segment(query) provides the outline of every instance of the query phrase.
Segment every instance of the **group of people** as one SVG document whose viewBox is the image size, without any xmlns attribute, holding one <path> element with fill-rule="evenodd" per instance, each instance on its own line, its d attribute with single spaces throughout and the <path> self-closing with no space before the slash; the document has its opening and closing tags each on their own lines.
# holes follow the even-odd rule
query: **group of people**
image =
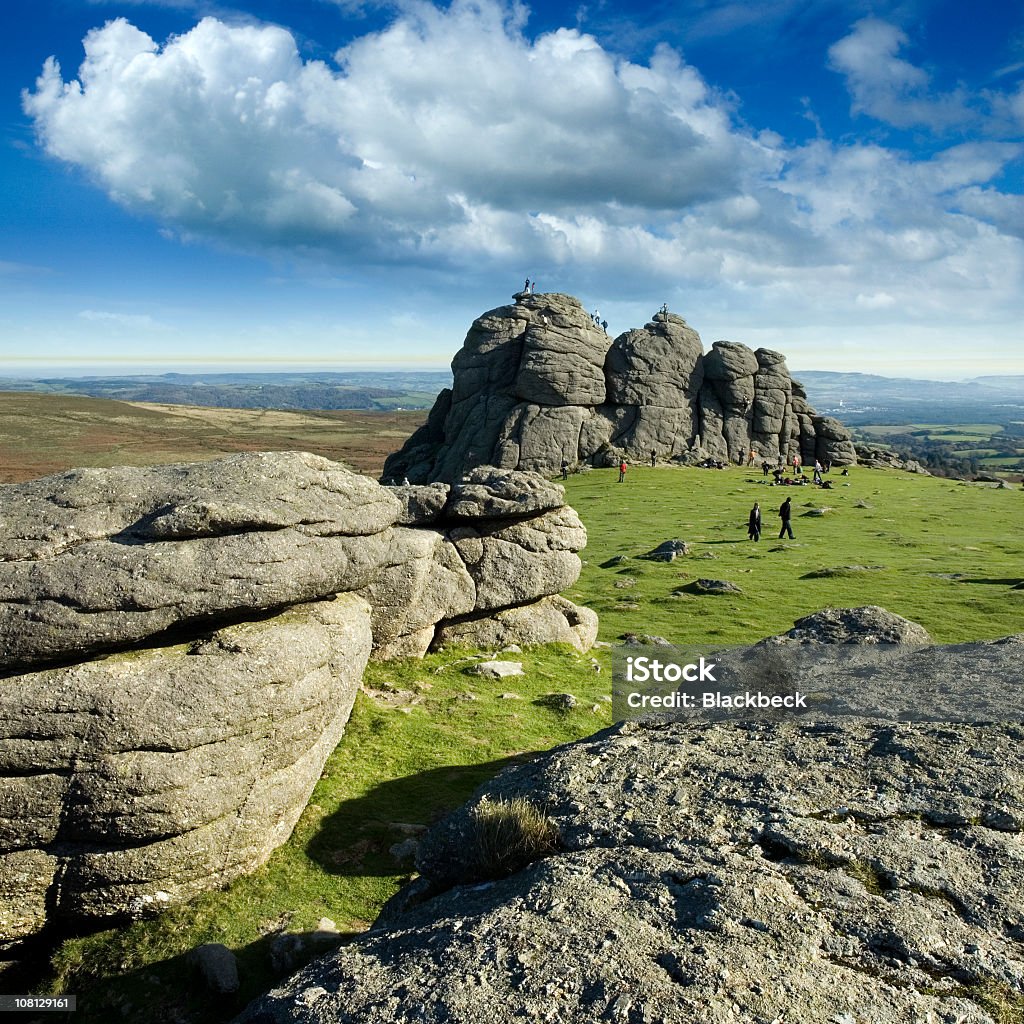
<svg viewBox="0 0 1024 1024">
<path fill-rule="evenodd" d="M 791 524 L 792 512 L 792 499 L 788 496 L 779 508 L 778 515 L 781 521 L 781 527 L 779 535 L 779 540 L 788 535 L 789 540 L 795 539 Z M 762 525 L 762 516 L 759 503 L 755 502 L 748 515 L 748 538 L 753 541 L 760 541 Z"/>
</svg>

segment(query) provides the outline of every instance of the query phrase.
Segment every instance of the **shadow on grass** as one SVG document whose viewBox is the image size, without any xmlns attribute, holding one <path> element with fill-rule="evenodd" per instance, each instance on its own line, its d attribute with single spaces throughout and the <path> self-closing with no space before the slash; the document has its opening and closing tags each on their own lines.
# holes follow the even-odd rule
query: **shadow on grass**
<svg viewBox="0 0 1024 1024">
<path fill-rule="evenodd" d="M 1018 588 L 1024 586 L 1024 578 L 973 578 L 961 576 L 954 581 L 958 583 L 1003 586 Z"/>
<path fill-rule="evenodd" d="M 389 852 L 392 846 L 418 834 L 466 801 L 476 788 L 504 769 L 531 761 L 537 754 L 525 753 L 478 764 L 438 767 L 379 784 L 362 796 L 342 802 L 334 812 L 323 820 L 319 829 L 306 845 L 306 855 L 328 873 L 347 876 L 389 877 L 404 874 L 406 869 Z"/>
<path fill-rule="evenodd" d="M 253 1000 L 313 960 L 359 937 L 361 932 L 322 933 L 318 932 L 294 933 L 275 930 L 244 946 L 231 948 L 237 958 L 239 982 L 238 992 L 223 994 L 212 990 L 186 952 L 118 973 L 116 964 L 104 965 L 103 974 L 85 972 L 71 976 L 69 990 L 77 996 L 77 1012 L 66 1014 L 49 1012 L 43 1015 L 46 1024 L 83 1024 L 151 1024 L 155 1021 L 195 1024 L 227 1024 Z M 38 1018 L 24 1016 L 19 1024 L 30 1024 Z"/>
</svg>

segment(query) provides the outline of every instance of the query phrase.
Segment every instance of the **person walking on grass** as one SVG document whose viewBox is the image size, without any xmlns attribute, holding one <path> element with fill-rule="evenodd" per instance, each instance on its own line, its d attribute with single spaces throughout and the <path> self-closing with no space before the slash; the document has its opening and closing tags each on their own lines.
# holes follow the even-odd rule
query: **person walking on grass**
<svg viewBox="0 0 1024 1024">
<path fill-rule="evenodd" d="M 657 455 L 656 450 L 652 449 L 650 457 L 651 463 L 652 468 L 656 467 L 657 461 Z"/>
<path fill-rule="evenodd" d="M 619 473 L 618 482 L 620 483 L 624 482 L 627 468 L 627 464 L 624 458 L 620 461 L 619 468 Z"/>
<path fill-rule="evenodd" d="M 568 478 L 568 472 L 569 464 L 566 458 L 563 457 L 561 464 L 561 472 L 563 481 L 566 481 Z"/>
<path fill-rule="evenodd" d="M 753 541 L 759 541 L 761 530 L 761 513 L 758 502 L 755 502 L 748 516 L 748 538 Z"/>
<path fill-rule="evenodd" d="M 781 520 L 781 526 L 779 539 L 782 539 L 784 535 L 788 533 L 789 540 L 795 539 L 791 525 L 791 498 L 787 497 L 780 507 L 778 514 Z"/>
</svg>

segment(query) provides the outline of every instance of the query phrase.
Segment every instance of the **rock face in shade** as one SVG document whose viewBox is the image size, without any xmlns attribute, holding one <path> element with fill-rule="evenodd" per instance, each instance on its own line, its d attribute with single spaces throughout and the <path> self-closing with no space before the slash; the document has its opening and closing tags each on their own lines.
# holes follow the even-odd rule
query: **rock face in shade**
<svg viewBox="0 0 1024 1024">
<path fill-rule="evenodd" d="M 560 487 L 534 475 L 488 468 L 475 471 L 458 484 L 387 488 L 316 455 L 281 452 L 244 454 L 210 462 L 131 469 L 79 470 L 2 489 L 0 540 L 0 943 L 38 932 L 45 919 L 100 917 L 156 910 L 253 869 L 287 838 L 344 727 L 368 657 L 422 656 L 432 645 L 500 637 L 502 643 L 567 642 L 585 650 L 596 636 L 596 616 L 555 595 L 577 581 L 587 534 Z"/>
<path fill-rule="evenodd" d="M 751 1021 L 993 1024 L 1017 1018 L 1024 1002 L 1024 728 L 1013 687 L 1001 707 L 1014 721 L 908 723 L 857 717 L 722 722 L 657 720 L 624 723 L 500 774 L 422 839 L 415 855 L 419 878 L 397 894 L 368 933 L 303 970 L 248 1007 L 235 1024 L 337 1024 L 370 1019 L 405 1024 L 426 1020 L 468 1024 L 505 1024 L 514 1020 L 661 1022 L 668 1024 Z M 480 861 L 474 809 L 520 796 L 545 810 L 561 836 L 558 851 L 496 879 Z M 904 657 L 900 683 L 926 672 L 939 692 L 951 694 L 966 665 L 1000 663 L 1008 680 L 1015 681 L 1022 637 L 949 648 L 894 645 Z M 840 638 L 863 641 L 853 654 L 866 657 L 875 625 L 852 618 Z M 841 657 L 842 642 L 814 653 Z M 841 685 L 857 686 L 855 666 Z"/>
<path fill-rule="evenodd" d="M 815 458 L 841 465 L 857 461 L 847 430 L 836 420 L 817 415 L 779 353 L 720 340 L 705 354 L 698 334 L 674 313 L 659 312 L 644 328 L 631 330 L 611 341 L 573 297 L 556 293 L 516 296 L 516 303 L 489 311 L 475 321 L 453 362 L 454 388 L 442 392 L 424 425 L 385 463 L 384 480 L 454 481 L 476 466 L 487 465 L 552 474 L 563 464 L 615 465 L 622 458 L 647 462 L 653 450 L 661 460 L 695 461 L 708 457 L 735 462 L 753 449 L 758 457 L 775 461 L 798 453 L 811 464 Z"/>
</svg>

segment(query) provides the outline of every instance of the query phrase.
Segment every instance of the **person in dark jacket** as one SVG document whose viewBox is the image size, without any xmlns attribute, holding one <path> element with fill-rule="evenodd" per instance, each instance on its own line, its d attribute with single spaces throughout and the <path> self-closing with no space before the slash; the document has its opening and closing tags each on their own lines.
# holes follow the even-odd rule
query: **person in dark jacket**
<svg viewBox="0 0 1024 1024">
<path fill-rule="evenodd" d="M 781 519 L 781 526 L 779 539 L 782 539 L 784 535 L 788 533 L 789 539 L 795 539 L 791 525 L 791 498 L 787 497 L 780 507 L 778 514 Z"/>
<path fill-rule="evenodd" d="M 755 502 L 748 516 L 748 536 L 750 540 L 759 541 L 761 530 L 761 513 L 758 502 Z"/>
</svg>

